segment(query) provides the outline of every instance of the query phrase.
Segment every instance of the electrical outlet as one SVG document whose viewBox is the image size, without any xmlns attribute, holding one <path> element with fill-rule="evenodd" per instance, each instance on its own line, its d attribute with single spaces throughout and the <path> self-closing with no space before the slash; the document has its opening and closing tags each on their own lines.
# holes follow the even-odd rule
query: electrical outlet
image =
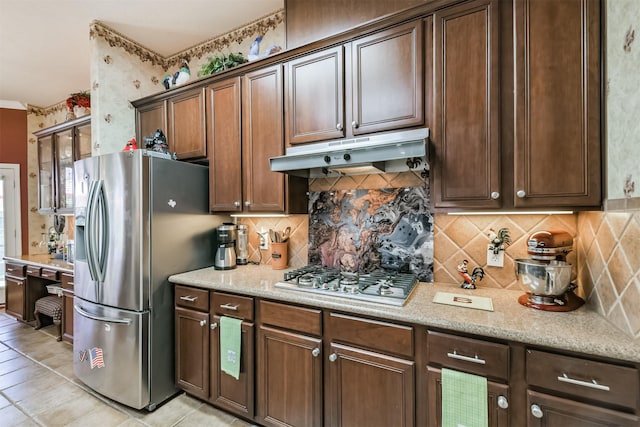
<svg viewBox="0 0 640 427">
<path fill-rule="evenodd" d="M 259 249 L 262 250 L 268 250 L 269 246 L 268 241 L 269 243 L 269 237 L 268 239 L 269 234 L 268 231 L 261 231 L 263 232 L 258 232 L 259 236 Z"/>
<path fill-rule="evenodd" d="M 493 245 L 489 244 L 487 250 L 487 266 L 500 267 L 504 267 L 504 250 L 499 250 L 497 254 L 495 254 L 493 249 Z"/>
</svg>

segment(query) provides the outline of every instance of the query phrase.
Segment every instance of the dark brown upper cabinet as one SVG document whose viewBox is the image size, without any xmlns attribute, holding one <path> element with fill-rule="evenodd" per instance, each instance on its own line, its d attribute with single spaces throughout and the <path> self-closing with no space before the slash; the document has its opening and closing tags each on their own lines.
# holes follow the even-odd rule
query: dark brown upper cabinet
<svg viewBox="0 0 640 427">
<path fill-rule="evenodd" d="M 434 103 L 435 120 L 431 130 L 431 140 L 435 150 L 433 158 L 433 183 L 436 207 L 453 207 L 496 208 L 500 206 L 500 187 L 499 104 L 498 81 L 499 77 L 498 48 L 497 1 L 480 0 L 465 3 L 437 11 L 434 15 L 435 62 L 433 66 L 435 82 Z"/>
<path fill-rule="evenodd" d="M 286 116 L 285 123 L 287 144 L 292 145 L 337 138 L 348 137 L 400 128 L 418 126 L 424 124 L 423 93 L 423 21 L 412 21 L 336 46 L 295 59 L 285 64 L 286 75 L 285 86 Z"/>
<path fill-rule="evenodd" d="M 601 62 L 600 39 L 600 2 L 596 0 L 566 0 L 557 2 L 526 0 L 518 0 L 514 2 L 515 32 L 515 86 L 514 187 L 513 202 L 517 208 L 558 207 L 586 207 L 599 208 L 601 204 Z"/>
</svg>

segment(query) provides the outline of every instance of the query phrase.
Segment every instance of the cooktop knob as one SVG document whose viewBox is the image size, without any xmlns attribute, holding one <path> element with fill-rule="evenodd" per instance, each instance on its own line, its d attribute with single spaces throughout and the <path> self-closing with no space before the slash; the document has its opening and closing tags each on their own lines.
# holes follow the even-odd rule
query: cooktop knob
<svg viewBox="0 0 640 427">
<path fill-rule="evenodd" d="M 347 161 L 351 160 L 351 157 L 349 153 L 345 153 L 343 156 L 343 158 L 346 162 Z"/>
<path fill-rule="evenodd" d="M 331 157 L 327 155 L 324 156 L 324 160 L 326 163 L 330 163 L 331 161 Z"/>
</svg>

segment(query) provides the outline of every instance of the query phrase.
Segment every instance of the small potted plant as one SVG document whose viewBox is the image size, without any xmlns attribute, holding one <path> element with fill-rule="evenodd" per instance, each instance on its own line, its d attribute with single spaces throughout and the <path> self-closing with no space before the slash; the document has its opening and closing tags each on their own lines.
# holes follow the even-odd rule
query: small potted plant
<svg viewBox="0 0 640 427">
<path fill-rule="evenodd" d="M 66 104 L 70 112 L 76 117 L 80 117 L 90 113 L 91 101 L 91 94 L 87 91 L 82 91 L 80 92 L 73 93 L 66 99 Z"/>
</svg>

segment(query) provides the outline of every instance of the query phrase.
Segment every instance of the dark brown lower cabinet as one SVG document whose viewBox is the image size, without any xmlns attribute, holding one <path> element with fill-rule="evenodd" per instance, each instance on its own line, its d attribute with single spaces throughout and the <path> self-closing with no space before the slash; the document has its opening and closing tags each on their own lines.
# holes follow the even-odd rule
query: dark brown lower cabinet
<svg viewBox="0 0 640 427">
<path fill-rule="evenodd" d="M 269 426 L 293 426 L 300 427 L 323 426 L 322 411 L 323 372 L 321 355 L 322 339 L 260 325 L 258 336 L 258 347 L 257 351 L 258 363 L 257 374 L 258 392 L 257 394 L 259 423 Z"/>
<path fill-rule="evenodd" d="M 62 324 L 62 339 L 73 344 L 74 327 L 73 329 L 73 306 L 74 292 L 73 273 L 65 273 L 67 272 L 61 274 L 61 284 L 63 289 L 62 302 L 63 307 Z"/>
<path fill-rule="evenodd" d="M 404 427 L 415 426 L 414 402 L 415 398 L 415 362 L 358 348 L 335 343 L 331 343 L 328 359 L 328 381 L 325 402 L 329 419 L 327 425 L 336 426 L 352 426 L 385 427 L 389 426 Z"/>
<path fill-rule="evenodd" d="M 209 357 L 209 314 L 192 310 L 177 307 L 175 311 L 176 373 L 177 386 L 192 395 L 207 400 L 209 396 L 209 370 L 210 366 Z"/>
<path fill-rule="evenodd" d="M 26 279 L 5 275 L 5 287 L 6 296 L 5 307 L 6 313 L 15 317 L 19 320 L 25 320 L 25 299 Z"/>
<path fill-rule="evenodd" d="M 241 343 L 240 372 L 238 380 L 221 370 L 220 359 L 220 316 L 214 315 L 211 320 L 210 333 L 210 374 L 210 396 L 209 401 L 215 405 L 252 419 L 254 412 L 254 323 L 243 321 L 241 327 Z"/>
<path fill-rule="evenodd" d="M 529 390 L 527 390 L 527 404 L 528 408 L 527 427 L 588 427 L 615 426 L 628 427 L 640 425 L 640 417 L 604 408 Z"/>
<path fill-rule="evenodd" d="M 509 397 L 509 386 L 504 384 L 489 381 L 487 382 L 488 424 L 489 427 L 509 427 L 509 411 L 508 407 Z M 428 394 L 429 398 L 427 403 L 428 411 L 428 427 L 438 427 L 442 425 L 442 393 L 441 370 L 432 367 L 428 367 Z"/>
</svg>

